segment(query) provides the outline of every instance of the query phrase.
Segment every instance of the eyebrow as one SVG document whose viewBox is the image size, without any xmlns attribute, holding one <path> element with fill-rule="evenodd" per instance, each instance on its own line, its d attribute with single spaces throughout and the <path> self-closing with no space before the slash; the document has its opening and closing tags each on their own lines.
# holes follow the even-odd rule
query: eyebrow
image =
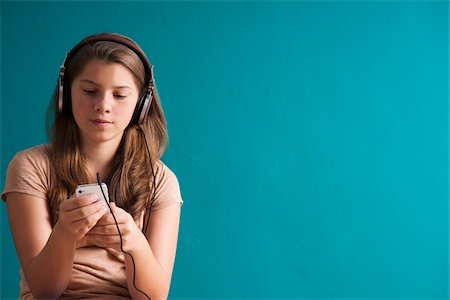
<svg viewBox="0 0 450 300">
<path fill-rule="evenodd" d="M 100 86 L 100 84 L 99 84 L 94 81 L 87 79 L 82 79 L 79 81 L 92 84 L 98 86 Z M 115 86 L 112 88 L 125 88 L 132 89 L 132 88 L 126 85 L 122 86 Z"/>
</svg>

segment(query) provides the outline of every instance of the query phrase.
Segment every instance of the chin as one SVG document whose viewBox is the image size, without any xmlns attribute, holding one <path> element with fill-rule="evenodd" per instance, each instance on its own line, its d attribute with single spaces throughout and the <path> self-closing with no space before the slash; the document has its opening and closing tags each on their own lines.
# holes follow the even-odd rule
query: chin
<svg viewBox="0 0 450 300">
<path fill-rule="evenodd" d="M 102 134 L 98 134 L 96 135 L 92 135 L 87 138 L 90 142 L 97 144 L 108 143 L 117 143 L 117 145 L 119 144 L 122 138 L 122 134 L 120 135 L 110 135 Z"/>
</svg>

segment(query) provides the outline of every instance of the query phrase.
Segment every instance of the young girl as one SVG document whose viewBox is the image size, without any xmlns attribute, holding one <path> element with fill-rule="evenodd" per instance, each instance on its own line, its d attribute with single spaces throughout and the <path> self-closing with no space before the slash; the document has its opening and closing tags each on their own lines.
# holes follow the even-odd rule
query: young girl
<svg viewBox="0 0 450 300">
<path fill-rule="evenodd" d="M 168 296 L 175 257 L 182 200 L 177 178 L 160 160 L 165 150 L 168 138 L 165 118 L 154 82 L 152 66 L 139 46 L 129 38 L 116 34 L 103 33 L 86 37 L 69 52 L 63 64 L 47 118 L 47 128 L 50 144 L 40 145 L 17 153 L 8 168 L 5 187 L 1 197 L 6 201 L 10 226 L 21 266 L 20 299 L 51 298 L 81 299 L 86 298 L 119 299 L 164 299 Z M 109 208 L 104 199 L 92 194 L 75 196 L 77 185 L 98 183 L 97 172 L 108 186 L 110 201 Z"/>
</svg>

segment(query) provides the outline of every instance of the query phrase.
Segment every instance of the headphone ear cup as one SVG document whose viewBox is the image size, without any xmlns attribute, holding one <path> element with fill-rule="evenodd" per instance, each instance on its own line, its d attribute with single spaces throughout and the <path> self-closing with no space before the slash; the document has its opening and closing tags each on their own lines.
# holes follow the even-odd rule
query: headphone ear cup
<svg viewBox="0 0 450 300">
<path fill-rule="evenodd" d="M 142 124 L 146 117 L 150 108 L 153 96 L 153 91 L 149 89 L 145 89 L 141 94 L 138 100 L 133 116 L 132 120 L 132 124 L 138 124 L 138 125 Z"/>
<path fill-rule="evenodd" d="M 67 115 L 69 115 L 72 113 L 71 104 L 71 94 L 69 85 L 66 82 L 68 81 L 64 81 L 63 84 L 63 100 L 62 98 L 63 106 L 63 110 L 62 112 Z"/>
<path fill-rule="evenodd" d="M 59 77 L 57 83 L 56 94 L 56 98 L 58 102 L 58 112 L 61 113 L 63 112 L 63 81 L 62 77 Z"/>
<path fill-rule="evenodd" d="M 64 79 L 60 76 L 58 79 L 56 94 L 56 96 L 58 103 L 58 112 L 62 114 L 70 114 L 71 112 L 70 94 L 70 90 L 65 83 Z"/>
</svg>

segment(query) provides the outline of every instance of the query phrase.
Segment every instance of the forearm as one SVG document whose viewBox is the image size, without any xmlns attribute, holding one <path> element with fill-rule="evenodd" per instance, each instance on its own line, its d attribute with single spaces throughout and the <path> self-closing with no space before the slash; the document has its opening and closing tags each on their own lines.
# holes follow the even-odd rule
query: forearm
<svg viewBox="0 0 450 300">
<path fill-rule="evenodd" d="M 125 253 L 125 263 L 128 289 L 133 299 L 148 299 L 144 295 L 135 288 L 133 281 L 133 274 L 135 277 L 136 287 L 149 296 L 151 300 L 167 299 L 170 286 L 170 278 L 157 261 L 145 237 L 142 235 L 133 250 L 128 252 L 134 257 L 134 267 L 131 257 Z"/>
<path fill-rule="evenodd" d="M 75 243 L 65 238 L 63 234 L 57 231 L 53 230 L 46 244 L 42 250 L 29 264 L 24 272 L 28 285 L 34 297 L 36 298 L 43 299 L 58 298 L 65 290 L 70 280 L 75 249 Z"/>
</svg>

